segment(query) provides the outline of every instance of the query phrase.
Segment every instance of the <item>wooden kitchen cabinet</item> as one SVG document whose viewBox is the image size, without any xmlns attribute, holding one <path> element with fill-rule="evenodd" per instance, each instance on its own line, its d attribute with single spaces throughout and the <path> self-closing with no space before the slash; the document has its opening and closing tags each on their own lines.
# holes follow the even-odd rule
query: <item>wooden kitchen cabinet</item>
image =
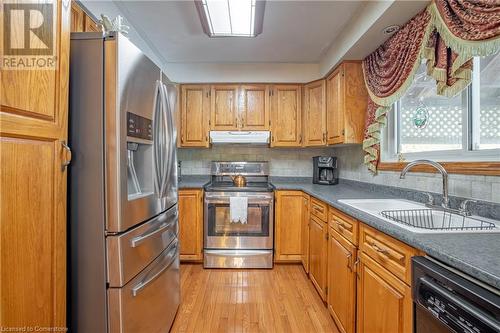
<svg viewBox="0 0 500 333">
<path fill-rule="evenodd" d="M 84 23 L 84 31 L 87 32 L 102 32 L 102 30 L 100 24 L 95 22 L 88 14 L 85 14 Z"/>
<path fill-rule="evenodd" d="M 238 110 L 238 85 L 212 85 L 210 94 L 211 96 L 211 107 L 210 126 L 211 130 L 221 130 L 225 131 L 230 130 L 237 130 L 241 129 L 242 125 Z"/>
<path fill-rule="evenodd" d="M 44 16 L 53 13 L 54 25 L 53 40 L 55 47 L 56 69 L 46 69 L 12 70 L 5 67 L 1 71 L 0 108 L 0 149 L 1 153 L 0 166 L 0 260 L 1 264 L 0 277 L 0 328 L 66 327 L 67 229 L 67 164 L 72 157 L 66 145 L 68 138 L 68 99 L 71 10 L 70 2 L 54 1 L 38 3 Z M 23 36 L 20 32 L 12 35 L 22 40 Z"/>
<path fill-rule="evenodd" d="M 302 193 L 303 204 L 302 215 L 302 219 L 301 242 L 301 261 L 304 269 L 306 273 L 309 273 L 309 229 L 310 207 L 310 198 L 308 194 Z"/>
<path fill-rule="evenodd" d="M 71 0 L 71 32 L 82 32 L 86 31 L 84 29 L 85 13 L 79 5 L 73 0 L 72 2 Z"/>
<path fill-rule="evenodd" d="M 327 299 L 328 309 L 341 333 L 355 333 L 356 305 L 356 273 L 354 265 L 356 258 L 357 251 L 356 246 L 351 243 L 342 236 L 333 228 L 329 226 L 328 253 L 328 262 L 327 285 L 328 289 Z"/>
<path fill-rule="evenodd" d="M 203 259 L 202 248 L 203 250 L 203 191 L 199 189 L 180 189 L 179 194 L 178 208 L 179 210 L 179 231 L 180 259 L 183 261 L 199 261 Z"/>
<path fill-rule="evenodd" d="M 271 89 L 271 112 L 271 147 L 300 147 L 302 144 L 302 110 L 301 85 L 274 85 Z"/>
<path fill-rule="evenodd" d="M 94 21 L 91 16 L 86 13 L 77 2 L 73 0 L 71 3 L 71 32 L 101 32 L 102 30 L 99 24 Z"/>
<path fill-rule="evenodd" d="M 326 100 L 326 85 L 325 80 L 318 80 L 304 86 L 304 99 L 303 103 L 304 107 L 304 120 L 303 125 L 304 131 L 304 146 L 319 146 L 326 145 Z"/>
<path fill-rule="evenodd" d="M 210 85 L 182 85 L 181 87 L 180 128 L 180 147 L 209 147 L 209 131 L 210 103 Z"/>
<path fill-rule="evenodd" d="M 326 222 L 319 219 L 311 213 L 309 223 L 309 276 L 313 284 L 324 302 L 326 300 L 327 288 L 327 251 L 328 227 Z"/>
<path fill-rule="evenodd" d="M 304 199 L 301 191 L 275 191 L 276 205 L 275 224 L 275 262 L 301 262 L 302 258 L 302 223 L 304 207 Z"/>
<path fill-rule="evenodd" d="M 347 61 L 338 66 L 326 80 L 326 105 L 327 131 L 327 142 L 329 145 L 338 144 L 342 144 L 362 143 L 364 136 L 365 117 L 368 97 L 366 88 L 364 82 L 361 62 L 357 61 Z"/>
<path fill-rule="evenodd" d="M 239 111 L 241 122 L 241 129 L 247 131 L 262 131 L 269 130 L 270 123 L 269 102 L 269 87 L 266 85 L 242 85 L 239 90 Z"/>
<path fill-rule="evenodd" d="M 357 284 L 357 333 L 382 333 L 386 332 L 401 333 L 408 333 L 412 332 L 412 311 L 411 288 L 366 254 L 361 252 L 359 267 L 359 276 Z"/>
</svg>

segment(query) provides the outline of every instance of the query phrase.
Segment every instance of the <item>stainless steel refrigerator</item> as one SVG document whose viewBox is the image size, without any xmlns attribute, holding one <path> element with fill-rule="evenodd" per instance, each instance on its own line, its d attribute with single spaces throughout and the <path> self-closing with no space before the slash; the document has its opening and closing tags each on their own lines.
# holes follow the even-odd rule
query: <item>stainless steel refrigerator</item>
<svg viewBox="0 0 500 333">
<path fill-rule="evenodd" d="M 178 231 L 176 138 L 174 115 L 176 87 L 167 81 L 157 66 L 123 35 L 112 33 L 104 36 L 99 33 L 73 33 L 71 37 L 70 78 L 70 145 L 74 154 L 70 169 L 69 256 L 69 323 L 71 332 L 168 332 L 173 321 L 180 302 Z"/>
</svg>

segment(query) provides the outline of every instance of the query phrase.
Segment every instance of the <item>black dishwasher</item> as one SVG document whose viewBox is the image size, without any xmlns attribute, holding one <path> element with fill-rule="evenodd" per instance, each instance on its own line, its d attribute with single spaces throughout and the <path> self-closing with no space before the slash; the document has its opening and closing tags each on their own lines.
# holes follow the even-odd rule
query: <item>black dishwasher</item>
<svg viewBox="0 0 500 333">
<path fill-rule="evenodd" d="M 412 270 L 413 282 L 412 293 L 414 308 L 414 333 L 423 333 L 460 332 L 473 333 L 500 332 L 500 294 L 498 290 L 485 288 L 474 283 L 455 272 L 434 261 L 424 257 L 413 257 L 412 262 Z"/>
</svg>

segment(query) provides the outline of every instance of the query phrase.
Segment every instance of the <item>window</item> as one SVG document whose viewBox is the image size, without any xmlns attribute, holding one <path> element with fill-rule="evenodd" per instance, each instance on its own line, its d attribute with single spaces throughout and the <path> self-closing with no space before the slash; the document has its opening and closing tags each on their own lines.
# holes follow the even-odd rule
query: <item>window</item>
<svg viewBox="0 0 500 333">
<path fill-rule="evenodd" d="M 425 62 L 421 65 L 412 84 L 405 95 L 396 103 L 388 115 L 388 122 L 382 136 L 382 161 L 411 160 L 421 158 L 431 158 L 443 161 L 473 160 L 494 161 L 500 160 L 500 53 L 488 57 L 474 58 L 474 68 L 472 84 L 454 97 L 449 98 L 436 94 L 436 85 L 434 79 L 427 75 Z"/>
</svg>

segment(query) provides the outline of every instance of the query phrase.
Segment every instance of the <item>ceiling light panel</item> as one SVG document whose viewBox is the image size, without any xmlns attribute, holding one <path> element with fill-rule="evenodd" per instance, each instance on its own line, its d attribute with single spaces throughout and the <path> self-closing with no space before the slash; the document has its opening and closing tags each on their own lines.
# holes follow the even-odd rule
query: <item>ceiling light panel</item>
<svg viewBox="0 0 500 333">
<path fill-rule="evenodd" d="M 254 37 L 262 32 L 262 26 L 265 1 L 261 0 L 195 0 L 195 2 L 200 18 L 205 33 L 211 37 Z"/>
</svg>

